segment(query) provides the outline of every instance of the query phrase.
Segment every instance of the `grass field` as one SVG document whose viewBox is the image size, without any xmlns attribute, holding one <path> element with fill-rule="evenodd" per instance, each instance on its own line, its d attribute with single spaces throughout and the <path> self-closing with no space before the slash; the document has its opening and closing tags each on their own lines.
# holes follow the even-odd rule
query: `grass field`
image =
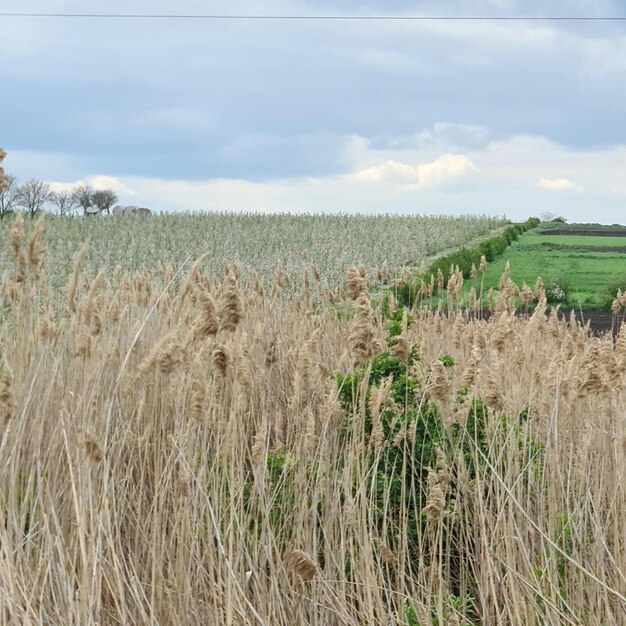
<svg viewBox="0 0 626 626">
<path fill-rule="evenodd" d="M 626 234 L 624 226 L 605 227 L 582 225 L 543 225 L 538 228 L 528 231 L 509 247 L 501 257 L 488 265 L 484 278 L 484 289 L 497 288 L 500 278 L 504 271 L 506 263 L 510 263 L 510 277 L 520 287 L 525 283 L 532 288 L 539 276 L 547 286 L 555 281 L 567 287 L 567 300 L 561 303 L 565 306 L 581 307 L 587 309 L 608 308 L 617 288 L 616 282 L 623 278 L 623 287 L 626 287 Z M 478 292 L 481 282 L 480 278 L 465 283 L 467 289 L 474 287 Z M 552 235 L 552 231 L 557 228 L 565 233 L 585 231 L 589 235 L 571 234 Z M 611 236 L 613 233 L 623 233 L 623 236 Z M 602 231 L 601 236 L 596 233 Z"/>
</svg>

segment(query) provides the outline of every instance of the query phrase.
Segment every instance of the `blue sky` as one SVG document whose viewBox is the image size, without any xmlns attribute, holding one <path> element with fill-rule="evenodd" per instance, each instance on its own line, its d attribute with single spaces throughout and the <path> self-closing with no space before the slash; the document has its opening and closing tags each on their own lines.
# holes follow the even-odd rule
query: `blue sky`
<svg viewBox="0 0 626 626">
<path fill-rule="evenodd" d="M 37 176 L 59 187 L 85 182 L 117 189 L 124 203 L 167 209 L 481 213 L 504 214 L 517 220 L 544 211 L 559 211 L 571 220 L 613 222 L 626 221 L 626 23 L 486 22 L 216 22 L 40 20 L 0 18 L 0 121 L 0 143 L 9 153 L 4 168 L 22 179 Z M 327 14 L 540 15 L 554 13 L 553 3 L 509 0 L 450 1 L 445 3 L 395 0 L 375 1 L 172 1 L 0 0 L 1 11 L 116 12 L 181 13 Z M 626 15 L 623 3 L 605 0 L 593 3 L 571 0 L 558 3 L 560 15 Z"/>
</svg>

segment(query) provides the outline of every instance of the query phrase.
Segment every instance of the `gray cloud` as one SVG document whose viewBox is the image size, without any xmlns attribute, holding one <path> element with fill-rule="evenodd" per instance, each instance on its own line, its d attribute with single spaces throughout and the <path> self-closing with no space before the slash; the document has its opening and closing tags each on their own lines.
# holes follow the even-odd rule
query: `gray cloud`
<svg viewBox="0 0 626 626">
<path fill-rule="evenodd" d="M 11 164 L 20 178 L 34 173 L 23 156 L 29 154 L 42 177 L 71 180 L 102 174 L 124 177 L 189 180 L 232 179 L 258 181 L 302 177 L 326 177 L 348 173 L 356 162 L 346 157 L 352 136 L 363 137 L 376 154 L 420 150 L 420 158 L 434 161 L 444 152 L 483 151 L 491 142 L 519 135 L 538 135 L 576 151 L 626 144 L 623 110 L 626 103 L 626 28 L 616 24 L 264 22 L 258 23 L 27 21 L 0 21 L 0 74 L 6 94 L 0 103 L 4 146 L 22 155 Z M 359 13 L 441 13 L 441 2 L 408 0 L 320 2 L 221 2 L 211 3 L 212 12 Z M 547 10 L 540 0 L 459 0 L 445 4 L 448 14 L 539 14 Z M 94 0 L 32 0 L 28 10 L 102 11 L 102 3 Z M 172 3 L 164 0 L 108 1 L 106 10 L 171 12 Z M 596 14 L 623 14 L 619 3 L 603 0 L 592 7 Z M 560 9 L 565 14 L 589 13 L 588 2 L 572 0 Z M 205 12 L 207 3 L 196 0 L 176 3 L 179 12 Z M 5 0 L 3 10 L 23 10 L 23 1 Z M 56 164 L 49 154 L 66 155 Z M 546 171 L 540 177 L 559 178 Z"/>
</svg>

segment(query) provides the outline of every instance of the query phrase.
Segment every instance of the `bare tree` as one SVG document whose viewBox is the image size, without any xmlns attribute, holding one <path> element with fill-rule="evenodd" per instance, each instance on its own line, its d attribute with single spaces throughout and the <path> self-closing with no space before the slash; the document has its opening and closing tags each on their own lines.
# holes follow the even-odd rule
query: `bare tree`
<svg viewBox="0 0 626 626">
<path fill-rule="evenodd" d="M 73 194 L 73 201 L 76 206 L 83 208 L 83 213 L 86 214 L 88 209 L 93 203 L 93 196 L 94 192 L 93 188 L 87 185 L 81 185 L 74 190 Z"/>
<path fill-rule="evenodd" d="M 73 211 L 77 206 L 77 202 L 74 193 L 66 190 L 53 193 L 50 203 L 58 209 L 60 215 L 63 216 L 67 215 Z"/>
<path fill-rule="evenodd" d="M 0 192 L 0 218 L 1 218 L 12 213 L 16 205 L 17 185 L 15 176 L 11 175 L 5 176 L 3 188 Z"/>
<path fill-rule="evenodd" d="M 18 205 L 28 210 L 29 214 L 32 216 L 38 212 L 43 210 L 46 204 L 51 201 L 53 194 L 49 184 L 39 179 L 30 179 L 17 188 L 16 197 Z"/>
<path fill-rule="evenodd" d="M 106 211 L 109 215 L 111 207 L 118 201 L 118 197 L 115 191 L 111 189 L 104 189 L 93 192 L 92 197 L 92 203 L 97 206 L 100 212 Z"/>
</svg>

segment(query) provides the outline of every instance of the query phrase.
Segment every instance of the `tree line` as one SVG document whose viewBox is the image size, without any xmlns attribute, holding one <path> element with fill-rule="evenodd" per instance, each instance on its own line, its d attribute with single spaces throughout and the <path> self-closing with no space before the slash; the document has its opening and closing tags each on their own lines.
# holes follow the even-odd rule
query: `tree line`
<svg viewBox="0 0 626 626">
<path fill-rule="evenodd" d="M 26 211 L 31 215 L 35 215 L 47 209 L 52 209 L 64 216 L 71 215 L 77 210 L 82 209 L 84 215 L 100 213 L 110 213 L 110 209 L 118 202 L 118 197 L 115 191 L 111 189 L 95 189 L 88 185 L 82 185 L 72 190 L 54 191 L 49 184 L 39 179 L 32 178 L 18 185 L 16 177 L 8 174 L 5 178 L 5 183 L 0 193 L 0 219 L 19 209 Z"/>
</svg>

